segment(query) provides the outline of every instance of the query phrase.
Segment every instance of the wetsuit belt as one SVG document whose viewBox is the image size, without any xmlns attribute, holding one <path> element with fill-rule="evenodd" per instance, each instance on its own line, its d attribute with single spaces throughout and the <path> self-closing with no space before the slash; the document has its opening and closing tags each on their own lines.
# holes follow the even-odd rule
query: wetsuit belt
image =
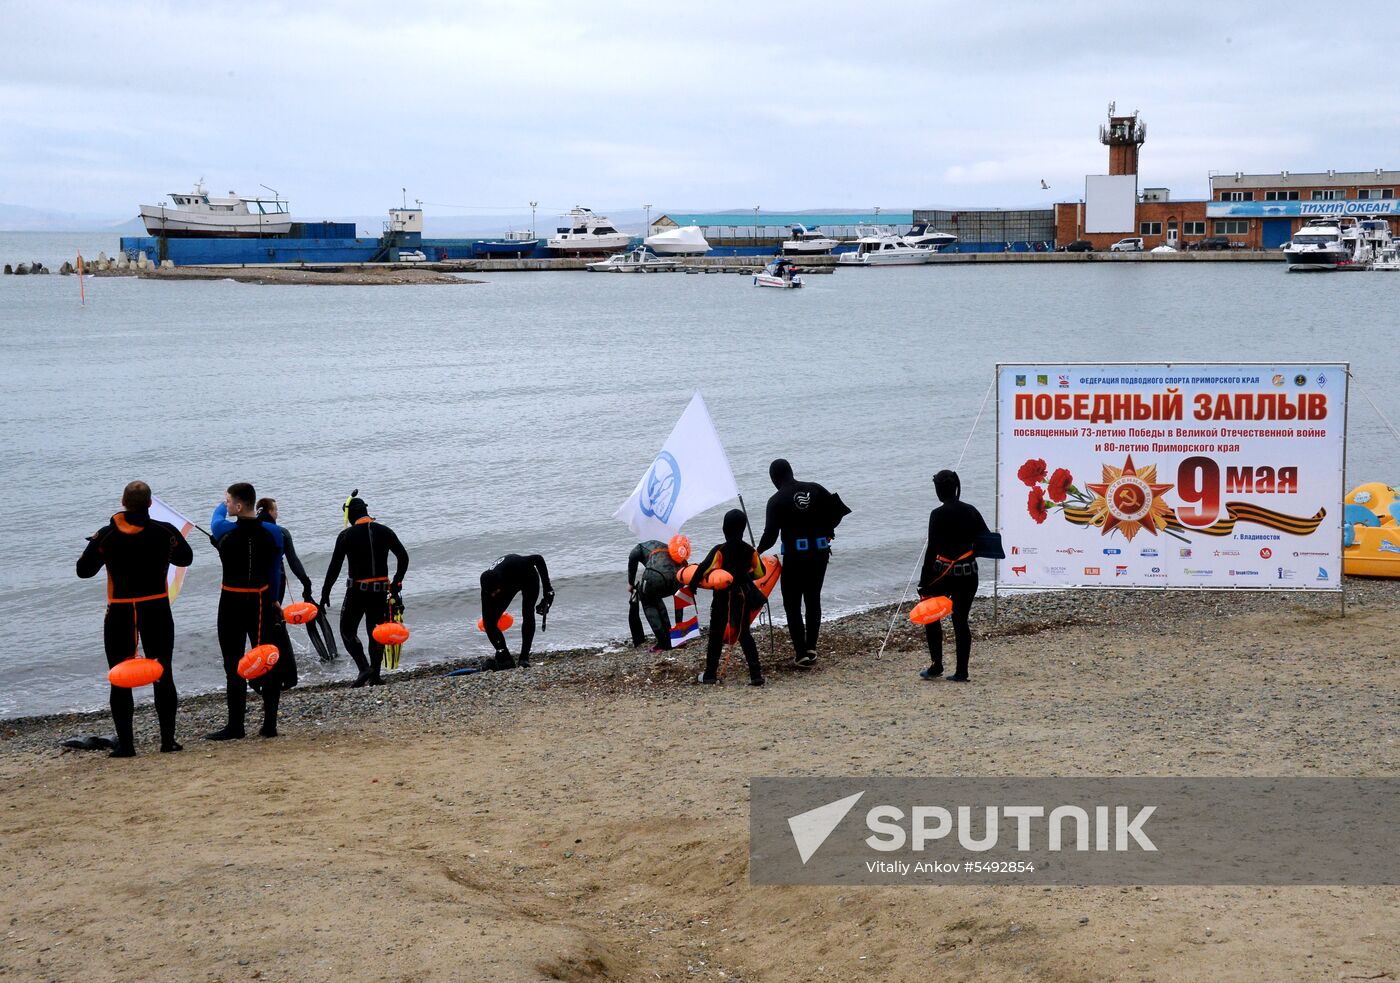
<svg viewBox="0 0 1400 983">
<path fill-rule="evenodd" d="M 265 585 L 261 587 L 251 588 L 244 588 L 225 585 L 221 585 L 221 590 L 236 593 L 246 593 L 255 594 L 264 592 L 269 589 L 269 585 Z"/>
<path fill-rule="evenodd" d="M 974 550 L 969 550 L 954 560 L 950 560 L 940 555 L 936 555 L 936 559 L 945 565 L 945 569 L 927 585 L 922 586 L 926 589 L 946 576 L 950 573 L 954 573 L 957 568 L 962 565 L 962 561 L 966 560 L 973 556 Z M 964 575 L 971 571 L 964 571 Z"/>
<path fill-rule="evenodd" d="M 162 599 L 168 599 L 168 592 L 163 592 L 159 594 L 133 598 L 121 598 L 109 597 L 109 603 L 126 603 L 133 604 Z"/>
<path fill-rule="evenodd" d="M 361 579 L 352 579 L 351 583 L 365 583 L 388 582 L 389 578 L 386 576 L 381 577 L 377 577 Z"/>
</svg>

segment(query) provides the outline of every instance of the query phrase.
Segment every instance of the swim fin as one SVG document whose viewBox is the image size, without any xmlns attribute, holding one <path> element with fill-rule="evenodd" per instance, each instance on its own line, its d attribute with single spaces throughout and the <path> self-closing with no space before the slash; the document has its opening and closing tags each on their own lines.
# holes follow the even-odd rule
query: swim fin
<svg viewBox="0 0 1400 983">
<path fill-rule="evenodd" d="M 384 646 L 383 661 L 383 667 L 387 670 L 395 670 L 399 666 L 402 650 L 402 644 Z M 388 599 L 388 621 L 402 624 L 404 608 L 400 599 L 391 594 Z"/>
<path fill-rule="evenodd" d="M 320 608 L 314 623 L 319 629 L 322 640 L 328 653 L 328 660 L 335 660 L 339 658 L 338 644 L 324 608 Z M 308 628 L 312 627 L 309 622 Z"/>
<path fill-rule="evenodd" d="M 325 643 L 321 637 L 317 619 L 306 622 L 306 627 L 311 643 L 321 662 L 330 661 L 332 657 L 328 651 Z"/>
</svg>

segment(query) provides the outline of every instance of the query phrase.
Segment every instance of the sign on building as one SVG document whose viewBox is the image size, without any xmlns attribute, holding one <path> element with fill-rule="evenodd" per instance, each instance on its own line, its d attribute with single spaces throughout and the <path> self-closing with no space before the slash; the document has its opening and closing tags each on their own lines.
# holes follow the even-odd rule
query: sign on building
<svg viewBox="0 0 1400 983">
<path fill-rule="evenodd" d="M 1340 590 L 1344 451 L 1348 376 L 1346 365 L 1231 364 L 998 365 L 998 523 L 1007 556 L 1000 569 L 1000 587 L 1146 587 Z"/>
<path fill-rule="evenodd" d="M 1085 233 L 1109 233 L 1136 234 L 1137 175 L 1133 174 L 1120 175 L 1086 175 L 1086 185 L 1084 227 Z"/>
</svg>

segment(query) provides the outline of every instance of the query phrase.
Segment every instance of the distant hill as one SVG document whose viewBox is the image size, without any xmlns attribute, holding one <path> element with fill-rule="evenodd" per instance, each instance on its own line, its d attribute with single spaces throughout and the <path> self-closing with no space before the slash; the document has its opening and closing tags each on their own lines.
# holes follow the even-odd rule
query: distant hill
<svg viewBox="0 0 1400 983">
<path fill-rule="evenodd" d="M 119 234 L 140 234 L 143 228 L 138 215 L 125 219 L 114 217 L 60 212 L 17 205 L 0 203 L 0 230 L 9 231 L 99 231 Z"/>
</svg>

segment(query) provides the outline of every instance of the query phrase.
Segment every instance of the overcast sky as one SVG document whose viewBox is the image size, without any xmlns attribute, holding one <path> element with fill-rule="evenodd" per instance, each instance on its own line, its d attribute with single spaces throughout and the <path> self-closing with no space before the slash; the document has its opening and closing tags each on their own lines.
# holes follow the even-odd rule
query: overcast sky
<svg viewBox="0 0 1400 983">
<path fill-rule="evenodd" d="M 302 218 L 378 213 L 399 201 L 401 186 L 444 216 L 541 204 L 541 218 L 580 202 L 601 211 L 653 204 L 660 210 L 761 206 L 766 209 L 1023 205 L 1078 198 L 1085 173 L 1105 173 L 1107 152 L 1096 140 L 1110 99 L 1123 111 L 1140 110 L 1149 130 L 1140 168 L 1144 186 L 1169 186 L 1176 197 L 1204 197 L 1208 172 L 1400 168 L 1400 91 L 1389 50 L 1366 51 L 1365 37 L 1392 21 L 1393 5 L 1353 3 L 1337 9 L 1274 3 L 862 2 L 517 2 L 163 3 L 138 0 L 0 0 L 0 202 L 121 218 L 203 176 L 212 192 L 276 187 Z M 1319 47 L 1316 26 L 1341 32 L 1355 44 Z"/>
</svg>

